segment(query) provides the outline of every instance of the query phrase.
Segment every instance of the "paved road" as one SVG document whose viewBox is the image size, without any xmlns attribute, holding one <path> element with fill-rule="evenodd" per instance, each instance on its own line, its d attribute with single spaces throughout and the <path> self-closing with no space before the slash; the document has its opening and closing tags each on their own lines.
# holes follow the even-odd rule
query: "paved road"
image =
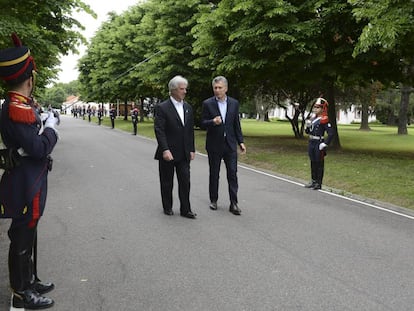
<svg viewBox="0 0 414 311">
<path fill-rule="evenodd" d="M 154 141 L 65 116 L 60 127 L 61 139 L 54 153 L 55 163 L 49 179 L 48 207 L 39 227 L 39 275 L 45 279 L 49 278 L 56 283 L 56 289 L 49 295 L 57 301 L 54 310 L 65 311 L 121 310 L 126 311 L 194 311 L 335 310 L 394 311 L 414 310 L 414 219 L 390 213 L 325 193 L 306 189 L 299 185 L 246 169 L 239 168 L 241 217 L 228 213 L 226 186 L 222 183 L 218 211 L 208 210 L 208 166 L 206 157 L 198 155 L 192 165 L 192 183 L 191 198 L 193 210 L 198 213 L 197 221 L 178 217 L 178 206 L 174 206 L 175 216 L 169 217 L 162 213 L 158 177 L 157 162 L 152 159 L 156 145 Z M 0 310 L 6 310 L 9 298 L 8 290 L 6 221 L 2 221 L 0 243 L 1 250 L 0 287 Z"/>
</svg>

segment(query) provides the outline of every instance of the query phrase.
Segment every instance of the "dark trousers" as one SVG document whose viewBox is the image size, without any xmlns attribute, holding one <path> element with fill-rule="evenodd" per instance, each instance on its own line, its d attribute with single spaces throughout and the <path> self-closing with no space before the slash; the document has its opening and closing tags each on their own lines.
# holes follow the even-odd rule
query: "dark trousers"
<svg viewBox="0 0 414 311">
<path fill-rule="evenodd" d="M 138 134 L 137 133 L 137 122 L 135 121 L 133 121 L 133 127 L 134 135 Z"/>
<path fill-rule="evenodd" d="M 222 153 L 208 152 L 209 168 L 209 194 L 211 202 L 216 202 L 218 198 L 219 181 L 221 161 L 224 160 L 227 176 L 229 197 L 231 203 L 238 203 L 237 193 L 238 191 L 237 164 L 237 151 L 232 151 L 227 145 Z"/>
<path fill-rule="evenodd" d="M 173 205 L 173 193 L 174 171 L 176 172 L 178 183 L 178 191 L 180 202 L 180 214 L 186 214 L 191 211 L 190 200 L 189 196 L 190 194 L 190 162 L 185 159 L 180 161 L 169 161 L 159 160 L 159 175 L 160 179 L 161 193 L 163 209 L 167 211 L 171 210 Z"/>
<path fill-rule="evenodd" d="M 18 221 L 13 219 L 10 227 L 8 231 L 8 235 L 10 239 L 9 255 L 8 260 L 10 285 L 13 291 L 22 291 L 30 288 L 35 279 L 36 268 L 33 259 L 33 252 L 35 245 L 37 230 L 37 220 L 35 223 L 31 222 L 32 223 Z"/>
<path fill-rule="evenodd" d="M 309 141 L 308 150 L 308 154 L 311 161 L 311 175 L 312 181 L 318 183 L 316 184 L 322 185 L 323 178 L 324 172 L 324 158 L 326 154 L 327 153 L 323 150 L 319 150 L 319 144 L 322 142 L 318 140 L 311 140 Z"/>
<path fill-rule="evenodd" d="M 323 178 L 324 172 L 324 160 L 320 160 L 322 161 L 311 161 L 311 176 L 312 182 L 322 185 Z"/>
<path fill-rule="evenodd" d="M 113 118 L 111 118 L 111 125 L 113 129 L 115 126 L 115 119 Z"/>
</svg>

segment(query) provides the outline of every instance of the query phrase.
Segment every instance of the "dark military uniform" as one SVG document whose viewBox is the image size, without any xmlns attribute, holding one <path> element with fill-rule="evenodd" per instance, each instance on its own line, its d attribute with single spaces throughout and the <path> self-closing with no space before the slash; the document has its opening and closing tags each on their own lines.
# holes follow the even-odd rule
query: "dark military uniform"
<svg viewBox="0 0 414 311">
<path fill-rule="evenodd" d="M 115 126 L 115 119 L 117 114 L 115 108 L 112 107 L 109 112 L 110 115 L 111 125 L 113 129 Z"/>
<path fill-rule="evenodd" d="M 44 211 L 47 193 L 47 178 L 48 172 L 51 168 L 51 159 L 50 155 L 58 139 L 57 132 L 54 127 L 58 122 L 51 117 L 43 124 L 38 113 L 33 104 L 32 100 L 28 95 L 32 90 L 34 83 L 33 75 L 36 68 L 33 60 L 27 47 L 22 46 L 20 41 L 15 35 L 14 39 L 15 47 L 0 51 L 0 76 L 6 83 L 10 90 L 2 107 L 0 123 L 0 130 L 3 143 L 8 150 L 13 150 L 13 165 L 6 165 L 0 183 L 0 218 L 13 218 L 8 234 L 10 239 L 9 258 L 9 272 L 10 284 L 12 291 L 12 307 L 16 308 L 37 309 L 51 307 L 54 303 L 52 299 L 40 296 L 53 289 L 54 285 L 50 283 L 41 283 L 37 276 L 36 266 L 37 234 L 37 228 L 38 222 Z M 25 94 L 21 93 L 17 90 L 22 90 Z"/>
<path fill-rule="evenodd" d="M 306 127 L 305 131 L 309 136 L 308 153 L 311 163 L 311 181 L 306 187 L 315 189 L 316 190 L 321 189 L 323 179 L 324 171 L 324 158 L 326 155 L 326 146 L 321 144 L 329 145 L 333 137 L 333 132 L 331 124 L 328 121 L 327 116 L 319 116 L 312 120 L 308 127 Z M 325 141 L 324 137 L 325 132 L 329 135 Z"/>
<path fill-rule="evenodd" d="M 98 108 L 98 112 L 97 115 L 98 119 L 98 123 L 100 126 L 102 121 L 103 115 L 103 110 L 102 108 Z"/>
<path fill-rule="evenodd" d="M 131 112 L 131 116 L 133 125 L 134 135 L 137 135 L 137 127 L 139 112 L 137 108 L 135 107 Z"/>
</svg>

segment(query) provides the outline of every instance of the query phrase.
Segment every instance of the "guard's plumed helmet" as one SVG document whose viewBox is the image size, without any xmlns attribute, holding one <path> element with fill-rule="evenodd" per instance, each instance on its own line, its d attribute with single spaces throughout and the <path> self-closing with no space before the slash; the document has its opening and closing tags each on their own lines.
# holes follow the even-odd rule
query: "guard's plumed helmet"
<svg viewBox="0 0 414 311">
<path fill-rule="evenodd" d="M 329 122 L 328 113 L 328 101 L 323 98 L 319 97 L 321 98 L 317 98 L 316 103 L 315 101 L 314 107 L 322 107 L 321 123 L 323 124 Z"/>
<path fill-rule="evenodd" d="M 5 81 L 9 84 L 17 84 L 22 82 L 26 80 L 31 77 L 36 70 L 35 62 L 33 58 L 30 54 L 30 51 L 28 47 L 22 45 L 22 42 L 16 34 L 12 34 L 12 39 L 15 46 L 10 48 L 0 50 L 0 78 Z"/>
</svg>

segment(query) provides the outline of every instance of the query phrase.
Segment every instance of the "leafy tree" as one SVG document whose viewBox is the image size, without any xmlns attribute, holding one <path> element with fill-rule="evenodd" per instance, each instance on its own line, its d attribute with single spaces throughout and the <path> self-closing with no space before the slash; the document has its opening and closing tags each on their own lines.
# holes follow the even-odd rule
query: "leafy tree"
<svg viewBox="0 0 414 311">
<path fill-rule="evenodd" d="M 104 23 L 93 38 L 86 54 L 79 63 L 80 75 L 80 80 L 83 86 L 82 95 L 85 99 L 101 101 L 112 100 L 124 96 L 123 100 L 138 98 L 143 103 L 144 97 L 153 97 L 164 98 L 168 96 L 166 87 L 169 80 L 175 75 L 180 74 L 189 79 L 190 85 L 188 100 L 196 106 L 195 111 L 199 110 L 201 99 L 211 93 L 210 82 L 210 75 L 204 70 L 195 71 L 188 63 L 194 58 L 191 47 L 193 39 L 190 31 L 195 24 L 201 1 L 179 1 L 167 0 L 162 2 L 156 1 L 148 1 L 132 9 L 121 16 L 111 13 L 108 21 Z"/>
<path fill-rule="evenodd" d="M 0 12 L 0 48 L 6 48 L 11 46 L 10 34 L 16 32 L 24 44 L 30 47 L 32 55 L 34 55 L 39 73 L 37 81 L 37 86 L 41 88 L 45 87 L 50 81 L 57 77 L 58 67 L 60 61 L 60 56 L 72 52 L 76 53 L 79 44 L 86 41 L 79 31 L 85 29 L 80 22 L 71 17 L 73 11 L 83 11 L 94 16 L 95 15 L 88 5 L 79 0 L 56 1 L 52 0 L 36 0 L 28 1 L 18 0 L 10 1 L 0 0 L 2 9 Z"/>
<path fill-rule="evenodd" d="M 51 105 L 54 108 L 60 109 L 62 105 L 70 95 L 79 95 L 79 85 L 78 81 L 72 81 L 68 83 L 57 83 L 40 90 L 37 95 L 36 100 L 43 106 L 47 106 Z"/>
<path fill-rule="evenodd" d="M 45 93 L 44 94 L 39 102 L 44 107 L 52 106 L 53 108 L 60 109 L 62 105 L 62 103 L 66 101 L 67 95 L 67 94 L 62 86 L 54 86 L 56 87 L 46 89 Z"/>
<path fill-rule="evenodd" d="M 197 125 L 201 111 L 201 101 L 205 98 L 211 95 L 211 83 L 212 73 L 210 68 L 201 67 L 195 70 L 190 64 L 194 57 L 192 47 L 194 40 L 191 30 L 197 23 L 197 19 L 204 8 L 209 5 L 210 1 L 204 0 L 166 0 L 162 1 L 150 0 L 145 3 L 146 13 L 142 21 L 142 26 L 143 34 L 140 38 L 148 48 L 148 53 L 160 52 L 151 59 L 146 66 L 143 66 L 140 76 L 151 84 L 156 85 L 159 91 L 157 95 L 161 98 L 167 97 L 167 91 L 166 87 L 169 80 L 174 76 L 178 74 L 186 77 L 189 81 L 189 91 L 187 97 L 188 101 L 193 104 Z"/>
<path fill-rule="evenodd" d="M 191 63 L 198 69 L 209 65 L 217 71 L 222 72 L 234 79 L 242 92 L 251 94 L 260 89 L 273 96 L 278 93 L 279 103 L 286 99 L 293 103 L 299 103 L 295 115 L 291 120 L 296 136 L 302 137 L 297 125 L 300 115 L 304 121 L 304 113 L 309 103 L 318 96 L 324 95 L 330 103 L 329 114 L 336 133 L 333 143 L 336 148 L 340 146 L 336 128 L 335 93 L 336 83 L 351 84 L 364 79 L 371 71 L 366 68 L 372 65 L 363 58 L 356 59 L 352 57 L 354 40 L 359 36 L 360 28 L 353 18 L 351 8 L 346 0 L 326 1 L 276 1 L 254 0 L 241 1 L 231 0 L 223 0 L 212 7 L 211 11 L 202 15 L 193 30 L 196 40 L 193 45 L 194 51 L 200 57 Z"/>
<path fill-rule="evenodd" d="M 395 67 L 399 69 L 399 78 L 395 82 L 401 83 L 401 97 L 398 122 L 398 134 L 407 134 L 408 112 L 410 92 L 413 92 L 414 76 L 414 1 L 396 0 L 391 1 L 385 0 L 348 0 L 354 6 L 353 13 L 357 19 L 364 22 L 364 27 L 353 55 L 358 55 L 374 51 L 378 51 L 384 54 L 390 54 L 393 59 L 399 61 Z"/>
</svg>

